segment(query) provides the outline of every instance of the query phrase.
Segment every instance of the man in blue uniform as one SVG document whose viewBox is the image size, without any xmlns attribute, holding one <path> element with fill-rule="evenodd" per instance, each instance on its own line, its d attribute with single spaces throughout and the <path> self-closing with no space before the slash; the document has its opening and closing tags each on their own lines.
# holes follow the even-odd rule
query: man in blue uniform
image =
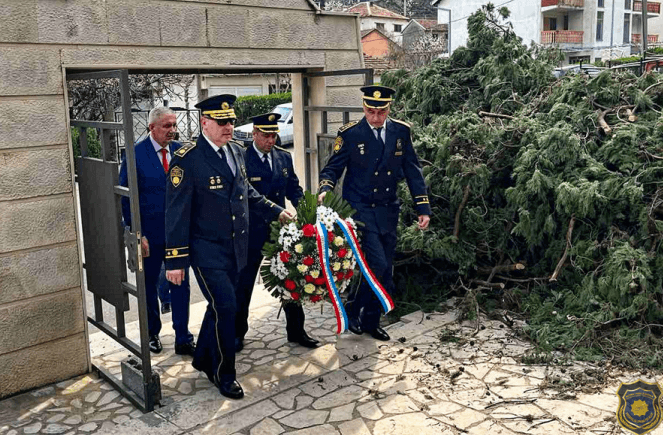
<svg viewBox="0 0 663 435">
<path fill-rule="evenodd" d="M 269 113 L 253 117 L 253 144 L 245 150 L 245 158 L 249 180 L 255 189 L 267 198 L 284 208 L 286 198 L 296 207 L 303 194 L 298 178 L 295 173 L 292 158 L 289 152 L 275 146 L 276 138 L 279 131 L 278 121 L 282 115 L 276 113 Z M 270 221 L 259 214 L 254 208 L 250 208 L 249 252 L 247 266 L 242 270 L 239 281 L 236 349 L 240 350 L 243 346 L 244 336 L 248 330 L 249 307 L 254 285 L 263 257 L 261 251 L 270 234 Z M 282 305 L 286 318 L 287 339 L 291 342 L 296 342 L 305 347 L 312 348 L 317 347 L 318 341 L 309 337 L 304 328 L 305 315 L 301 305 L 293 302 Z"/>
<path fill-rule="evenodd" d="M 343 196 L 357 211 L 355 219 L 366 224 L 362 232 L 361 245 L 369 266 L 378 280 L 389 293 L 392 288 L 392 264 L 397 238 L 396 234 L 400 205 L 397 195 L 397 183 L 405 178 L 417 209 L 419 229 L 424 230 L 428 227 L 431 212 L 426 188 L 418 158 L 412 146 L 409 124 L 388 117 L 394 90 L 383 86 L 362 86 L 364 117 L 359 121 L 351 122 L 340 128 L 334 146 L 333 153 L 319 176 L 319 200 L 323 198 L 327 191 L 332 190 L 345 169 L 348 169 L 343 184 Z M 389 335 L 378 325 L 382 306 L 364 279 L 357 291 L 349 296 L 346 308 L 349 320 L 348 330 L 356 334 L 369 333 L 376 339 L 384 341 L 389 340 Z"/>
<path fill-rule="evenodd" d="M 184 146 L 176 152 L 171 165 L 166 197 L 166 278 L 177 285 L 184 277 L 184 269 L 192 266 L 208 306 L 200 331 L 192 365 L 206 374 L 224 396 L 235 399 L 242 398 L 244 393 L 236 379 L 235 362 L 235 322 L 237 310 L 237 275 L 247 262 L 249 222 L 249 204 L 268 219 L 291 217 L 288 212 L 259 194 L 248 182 L 245 162 L 239 145 L 231 141 L 236 116 L 232 107 L 236 98 L 232 95 L 220 95 L 204 100 L 195 106 L 201 110 L 202 133 L 195 145 Z"/>
<path fill-rule="evenodd" d="M 166 106 L 152 109 L 148 117 L 150 135 L 135 146 L 136 168 L 138 183 L 142 236 L 142 245 L 148 320 L 149 345 L 152 352 L 159 353 L 163 350 L 159 337 L 161 323 L 157 298 L 160 272 L 164 262 L 165 250 L 165 200 L 168 171 L 173 152 L 177 151 L 182 145 L 174 141 L 176 133 L 176 114 Z M 190 291 L 187 273 L 179 286 L 172 285 L 172 314 L 173 326 L 176 335 L 175 352 L 181 355 L 192 355 L 195 348 L 193 336 L 188 330 Z M 122 212 L 125 225 L 132 226 L 129 198 L 122 197 Z M 126 159 L 121 163 L 120 185 L 128 186 Z"/>
</svg>

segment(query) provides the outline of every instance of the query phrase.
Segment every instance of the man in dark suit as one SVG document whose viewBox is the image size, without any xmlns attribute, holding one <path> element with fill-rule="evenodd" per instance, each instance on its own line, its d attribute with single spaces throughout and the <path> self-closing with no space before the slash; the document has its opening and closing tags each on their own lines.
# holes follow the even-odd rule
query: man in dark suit
<svg viewBox="0 0 663 435">
<path fill-rule="evenodd" d="M 244 151 L 249 181 L 257 191 L 281 207 L 285 207 L 286 198 L 296 207 L 303 194 L 298 178 L 295 173 L 292 158 L 289 152 L 275 146 L 276 138 L 279 131 L 278 120 L 282 116 L 277 113 L 269 113 L 253 117 L 253 144 Z M 250 208 L 250 223 L 248 257 L 247 266 L 241 271 L 238 289 L 238 305 L 236 350 L 243 349 L 243 339 L 248 330 L 249 307 L 254 285 L 263 257 L 261 251 L 270 234 L 270 221 L 259 214 L 254 208 Z M 305 315 L 301 305 L 294 302 L 282 305 L 286 318 L 287 339 L 291 342 L 296 342 L 305 347 L 314 348 L 319 342 L 309 337 L 304 328 Z"/>
<path fill-rule="evenodd" d="M 201 112 L 202 133 L 195 145 L 187 145 L 177 151 L 171 165 L 166 196 L 166 278 L 177 285 L 184 277 L 184 270 L 192 266 L 202 292 L 209 304 L 200 330 L 192 366 L 206 374 L 224 396 L 235 399 L 243 398 L 244 393 L 236 379 L 235 362 L 235 325 L 237 309 L 237 274 L 247 263 L 249 228 L 249 204 L 268 219 L 278 218 L 285 220 L 292 218 L 287 211 L 261 195 L 249 184 L 245 164 L 240 145 L 231 141 L 236 116 L 232 107 L 236 98 L 232 95 L 219 95 L 205 100 L 195 105 Z"/>
<path fill-rule="evenodd" d="M 158 298 L 158 287 L 159 277 L 165 254 L 165 202 L 167 175 L 173 152 L 179 149 L 182 145 L 174 141 L 176 134 L 176 114 L 166 107 L 159 107 L 151 110 L 148 118 L 150 135 L 135 146 L 136 170 L 137 172 L 141 221 L 145 284 L 147 303 L 149 342 L 151 351 L 158 354 L 163 350 L 159 337 L 161 326 Z M 193 336 L 188 330 L 190 291 L 188 274 L 179 286 L 171 286 L 173 327 L 176 335 L 175 352 L 181 355 L 192 355 L 195 348 Z M 122 211 L 125 225 L 131 226 L 131 217 L 129 199 L 122 197 Z M 124 186 L 128 185 L 126 159 L 121 163 L 120 185 Z"/>
<path fill-rule="evenodd" d="M 319 200 L 323 198 L 327 191 L 332 190 L 345 169 L 348 169 L 343 184 L 343 196 L 357 211 L 355 219 L 365 223 L 361 243 L 368 265 L 388 293 L 392 288 L 392 264 L 397 238 L 397 226 L 400 208 L 397 192 L 398 182 L 405 178 L 417 209 L 419 230 L 425 230 L 428 226 L 431 212 L 426 188 L 418 158 L 412 146 L 409 124 L 388 117 L 394 90 L 383 86 L 362 86 L 364 116 L 361 120 L 348 123 L 339 129 L 333 152 L 319 177 Z M 369 333 L 376 339 L 385 341 L 391 338 L 379 325 L 381 305 L 367 282 L 363 280 L 357 291 L 349 296 L 346 306 L 349 322 L 348 329 L 355 334 Z"/>
</svg>

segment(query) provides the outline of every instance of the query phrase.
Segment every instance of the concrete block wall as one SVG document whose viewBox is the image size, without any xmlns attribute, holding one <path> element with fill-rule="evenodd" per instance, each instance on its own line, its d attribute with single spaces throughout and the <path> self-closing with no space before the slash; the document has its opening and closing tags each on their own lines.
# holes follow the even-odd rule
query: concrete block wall
<svg viewBox="0 0 663 435">
<path fill-rule="evenodd" d="M 0 161 L 4 172 L 0 179 L 0 369 L 0 398 L 86 372 L 89 367 L 85 322 L 78 235 L 76 231 L 76 211 L 67 120 L 66 85 L 63 78 L 65 70 L 92 69 L 195 69 L 207 72 L 252 72 L 358 68 L 363 67 L 357 17 L 349 15 L 321 13 L 307 0 L 236 0 L 231 3 L 214 0 L 117 0 L 102 2 L 95 0 L 0 0 L 0 133 Z M 313 91 L 317 102 L 325 102 L 328 93 L 337 101 L 360 102 L 355 83 L 337 80 Z"/>
</svg>

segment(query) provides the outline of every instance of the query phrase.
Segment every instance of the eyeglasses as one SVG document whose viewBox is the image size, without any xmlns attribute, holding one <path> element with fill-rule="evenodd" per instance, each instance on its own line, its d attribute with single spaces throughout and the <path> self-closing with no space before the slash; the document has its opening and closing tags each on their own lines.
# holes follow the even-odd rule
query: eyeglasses
<svg viewBox="0 0 663 435">
<path fill-rule="evenodd" d="M 235 125 L 236 119 L 216 119 L 208 117 L 207 118 L 214 121 L 220 126 L 224 126 L 228 124 Z"/>
</svg>

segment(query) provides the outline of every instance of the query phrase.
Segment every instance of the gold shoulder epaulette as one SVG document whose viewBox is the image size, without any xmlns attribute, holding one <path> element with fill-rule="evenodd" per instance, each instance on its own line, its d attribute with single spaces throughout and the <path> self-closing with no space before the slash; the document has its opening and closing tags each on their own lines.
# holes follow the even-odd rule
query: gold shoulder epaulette
<svg viewBox="0 0 663 435">
<path fill-rule="evenodd" d="M 359 123 L 359 121 L 352 121 L 348 123 L 339 128 L 338 132 L 341 133 L 345 131 Z"/>
<path fill-rule="evenodd" d="M 274 149 L 275 148 L 282 151 L 288 152 L 288 150 L 286 150 L 286 149 L 276 145 L 274 145 Z"/>
<path fill-rule="evenodd" d="M 174 152 L 175 155 L 179 157 L 183 157 L 191 150 L 196 147 L 196 146 L 195 142 L 194 144 L 190 144 L 184 145 Z"/>
<path fill-rule="evenodd" d="M 408 123 L 404 121 L 399 120 L 391 118 L 388 118 L 392 121 L 396 123 L 401 124 L 408 127 L 409 128 L 411 128 L 411 125 Z"/>
</svg>

